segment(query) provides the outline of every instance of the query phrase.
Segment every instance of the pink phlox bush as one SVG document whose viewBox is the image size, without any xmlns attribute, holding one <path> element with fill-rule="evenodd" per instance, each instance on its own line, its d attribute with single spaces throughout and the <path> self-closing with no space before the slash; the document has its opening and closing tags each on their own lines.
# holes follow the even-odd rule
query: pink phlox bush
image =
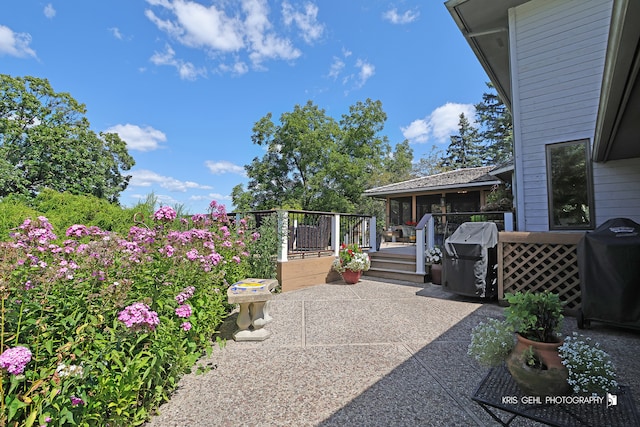
<svg viewBox="0 0 640 427">
<path fill-rule="evenodd" d="M 191 286 L 184 288 L 182 292 L 175 297 L 175 299 L 179 304 L 183 304 L 194 295 L 195 290 L 195 286 Z"/>
<path fill-rule="evenodd" d="M 0 356 L 0 368 L 7 370 L 10 374 L 17 375 L 22 374 L 27 364 L 31 361 L 32 353 L 28 348 L 21 346 L 6 349 Z"/>
<path fill-rule="evenodd" d="M 175 312 L 176 316 L 183 318 L 187 318 L 191 316 L 192 314 L 192 309 L 190 305 L 188 304 L 181 304 L 180 306 L 175 309 Z"/>
<path fill-rule="evenodd" d="M 66 230 L 66 236 L 72 236 L 79 237 L 88 236 L 90 233 L 88 228 L 84 225 L 79 224 L 75 224 L 71 226 Z"/>
<path fill-rule="evenodd" d="M 130 329 L 135 330 L 147 328 L 153 331 L 159 323 L 159 319 L 158 314 L 154 311 L 152 311 L 148 305 L 140 302 L 136 302 L 128 306 L 118 314 L 118 319 L 121 321 Z"/>
<path fill-rule="evenodd" d="M 167 222 L 172 221 L 176 218 L 177 214 L 174 209 L 168 206 L 163 206 L 156 211 L 153 216 L 154 220 Z"/>
</svg>

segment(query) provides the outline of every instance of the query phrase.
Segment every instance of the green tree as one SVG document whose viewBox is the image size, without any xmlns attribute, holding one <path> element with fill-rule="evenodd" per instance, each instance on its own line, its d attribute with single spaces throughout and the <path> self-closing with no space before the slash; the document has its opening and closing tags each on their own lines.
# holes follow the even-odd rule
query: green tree
<svg viewBox="0 0 640 427">
<path fill-rule="evenodd" d="M 86 106 L 78 102 L 67 93 L 56 93 L 46 79 L 31 77 L 13 77 L 2 74 L 0 78 L 0 198 L 13 193 L 34 197 L 44 188 L 49 188 L 62 192 L 68 191 L 73 194 L 88 194 L 114 202 L 118 201 L 119 194 L 126 189 L 130 176 L 123 176 L 122 172 L 130 170 L 135 161 L 128 153 L 125 142 L 115 133 L 93 133 L 86 117 Z"/>
<path fill-rule="evenodd" d="M 251 193 L 244 191 L 243 184 L 238 184 L 233 187 L 231 194 L 232 198 L 232 202 L 235 208 L 235 212 L 247 212 L 252 210 L 252 200 Z"/>
<path fill-rule="evenodd" d="M 496 93 L 493 85 L 489 82 L 487 85 L 489 92 L 484 92 L 482 102 L 475 105 L 476 113 L 476 118 L 481 127 L 480 135 L 486 147 L 483 157 L 486 164 L 490 164 L 497 165 L 513 157 L 513 136 L 512 117 L 509 110 Z"/>
<path fill-rule="evenodd" d="M 467 168 L 481 166 L 483 163 L 480 154 L 480 137 L 477 129 L 470 124 L 463 112 L 459 117 L 459 131 L 457 135 L 450 136 L 450 143 L 447 149 L 446 155 L 442 160 L 441 166 L 443 167 L 456 169 L 461 168 Z"/>
<path fill-rule="evenodd" d="M 349 114 L 343 115 L 339 123 L 310 101 L 304 106 L 295 105 L 293 112 L 281 114 L 279 126 L 273 122 L 271 112 L 254 124 L 252 142 L 266 148 L 266 154 L 261 158 L 256 157 L 246 168 L 249 179 L 247 191 L 251 196 L 250 209 L 269 209 L 277 207 L 311 210 L 354 212 L 361 200 L 363 191 L 376 181 L 390 150 L 386 137 L 380 135 L 386 119 L 381 102 L 367 99 L 350 107 Z M 242 188 L 238 188 L 233 199 L 235 206 L 245 206 L 248 200 Z"/>
<path fill-rule="evenodd" d="M 381 181 L 379 185 L 383 185 L 408 180 L 414 177 L 413 168 L 413 149 L 411 148 L 408 140 L 404 140 L 404 141 L 396 145 L 394 151 L 391 155 L 384 158 L 383 165 L 381 172 Z"/>
<path fill-rule="evenodd" d="M 428 176 L 448 171 L 454 169 L 451 167 L 443 166 L 443 160 L 444 154 L 443 150 L 435 146 L 432 146 L 430 152 L 419 159 L 417 163 L 413 165 L 413 175 L 418 176 Z"/>
</svg>

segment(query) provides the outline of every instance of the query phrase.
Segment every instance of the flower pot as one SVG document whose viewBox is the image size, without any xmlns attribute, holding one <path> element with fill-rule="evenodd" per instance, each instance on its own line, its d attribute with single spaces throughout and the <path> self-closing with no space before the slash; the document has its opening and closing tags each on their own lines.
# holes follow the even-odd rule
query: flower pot
<svg viewBox="0 0 640 427">
<path fill-rule="evenodd" d="M 442 281 L 442 264 L 432 264 L 430 269 L 431 273 L 431 281 L 432 283 L 437 285 L 441 285 Z"/>
<path fill-rule="evenodd" d="M 506 361 L 506 365 L 512 376 L 524 394 L 539 396 L 554 396 L 568 394 L 570 387 L 567 381 L 568 375 L 568 370 L 562 363 L 561 359 L 558 352 L 558 348 L 562 345 L 562 341 L 551 343 L 545 343 L 529 340 L 516 333 L 517 342 L 515 348 L 508 357 Z M 528 366 L 526 362 L 526 357 L 525 353 L 531 346 L 535 354 L 542 364 L 541 368 Z"/>
<path fill-rule="evenodd" d="M 363 273 L 362 271 L 358 271 L 346 270 L 342 273 L 342 277 L 346 284 L 356 284 L 360 279 Z"/>
</svg>

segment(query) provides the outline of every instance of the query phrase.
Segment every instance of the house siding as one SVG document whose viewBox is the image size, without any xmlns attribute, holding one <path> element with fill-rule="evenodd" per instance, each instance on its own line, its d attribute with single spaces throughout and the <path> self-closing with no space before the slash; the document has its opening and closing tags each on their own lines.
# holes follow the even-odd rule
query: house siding
<svg viewBox="0 0 640 427">
<path fill-rule="evenodd" d="M 534 0 L 510 10 L 510 40 L 511 46 L 515 149 L 515 164 L 517 176 L 518 231 L 549 231 L 545 146 L 549 144 L 580 139 L 593 140 L 604 64 L 612 5 L 612 1 L 594 0 Z M 615 182 L 616 167 L 598 168 L 599 175 Z M 594 171 L 595 192 L 602 191 L 602 187 L 595 177 Z M 596 195 L 596 211 L 600 200 L 604 201 L 607 195 Z"/>
<path fill-rule="evenodd" d="M 598 226 L 609 219 L 621 217 L 628 218 L 640 224 L 640 158 L 635 158 L 602 163 L 594 163 L 593 168 L 595 200 L 596 208 L 596 221 Z"/>
</svg>

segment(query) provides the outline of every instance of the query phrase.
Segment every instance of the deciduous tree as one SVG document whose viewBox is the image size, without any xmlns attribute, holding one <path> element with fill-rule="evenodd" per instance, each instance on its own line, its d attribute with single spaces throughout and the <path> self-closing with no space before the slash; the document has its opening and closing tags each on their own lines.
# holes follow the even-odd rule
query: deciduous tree
<svg viewBox="0 0 640 427">
<path fill-rule="evenodd" d="M 128 171 L 135 164 L 134 159 L 128 154 L 126 143 L 113 133 L 96 133 L 90 129 L 85 106 L 77 101 L 69 93 L 56 93 L 46 79 L 34 77 L 13 77 L 0 74 L 0 197 L 10 194 L 22 194 L 32 197 L 46 187 L 62 192 L 67 191 L 73 194 L 88 194 L 116 202 L 121 192 L 127 187 L 130 176 L 123 176 L 122 171 Z"/>
<path fill-rule="evenodd" d="M 295 105 L 293 112 L 281 114 L 280 124 L 274 124 L 271 112 L 254 124 L 252 139 L 253 143 L 264 147 L 266 152 L 262 158 L 256 157 L 246 168 L 249 179 L 247 192 L 234 188 L 234 206 L 246 206 L 250 196 L 251 209 L 269 209 L 277 207 L 329 211 L 352 212 L 358 210 L 364 190 L 379 182 L 385 167 L 391 164 L 389 160 L 390 147 L 386 136 L 381 135 L 386 119 L 381 102 L 368 99 L 364 102 L 358 102 L 337 122 L 309 100 L 305 106 Z M 406 159 L 413 156 L 407 143 L 396 152 L 394 168 L 406 168 Z"/>
</svg>

